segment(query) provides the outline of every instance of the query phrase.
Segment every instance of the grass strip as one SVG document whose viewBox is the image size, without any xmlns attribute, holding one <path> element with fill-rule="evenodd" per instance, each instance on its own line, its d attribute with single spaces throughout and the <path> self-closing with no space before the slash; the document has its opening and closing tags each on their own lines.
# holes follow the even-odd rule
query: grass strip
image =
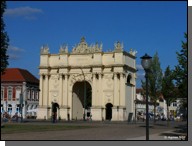
<svg viewBox="0 0 192 146">
<path fill-rule="evenodd" d="M 1 128 L 1 134 L 15 133 L 26 132 L 31 132 L 42 131 L 40 132 L 46 131 L 61 130 L 65 130 L 80 129 L 95 128 L 98 126 L 82 126 L 60 125 L 40 125 L 24 124 L 26 125 L 20 124 L 5 124 L 5 127 L 3 128 Z"/>
</svg>

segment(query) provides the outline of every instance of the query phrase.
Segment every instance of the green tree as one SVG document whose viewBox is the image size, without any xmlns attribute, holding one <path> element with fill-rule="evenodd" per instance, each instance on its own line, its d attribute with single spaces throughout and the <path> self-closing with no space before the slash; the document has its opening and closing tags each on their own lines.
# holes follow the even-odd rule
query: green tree
<svg viewBox="0 0 192 146">
<path fill-rule="evenodd" d="M 178 89 L 177 91 L 173 82 L 173 73 L 170 69 L 169 66 L 168 66 L 165 71 L 164 76 L 162 80 L 162 87 L 161 92 L 165 101 L 166 101 L 167 105 L 167 116 L 169 113 L 169 104 L 173 102 L 177 97 L 178 93 Z M 167 126 L 169 126 L 169 120 L 167 120 Z"/>
<path fill-rule="evenodd" d="M 162 78 L 163 75 L 159 60 L 158 54 L 156 51 L 156 53 L 152 59 L 151 67 L 149 69 L 148 74 L 149 78 L 148 83 L 148 94 L 151 100 L 154 104 L 154 116 L 156 113 L 157 98 L 158 99 L 159 99 L 160 93 L 159 91 L 161 90 Z M 141 85 L 145 92 L 146 90 L 146 82 L 145 82 L 141 80 L 142 84 L 143 85 Z M 145 97 L 144 92 L 143 92 L 140 93 L 144 95 Z M 154 125 L 155 123 L 155 116 L 154 117 Z"/>
<path fill-rule="evenodd" d="M 180 96 L 180 98 L 187 98 L 187 70 L 188 72 L 187 65 L 187 53 L 188 47 L 187 49 L 188 44 L 187 46 L 187 41 L 185 42 L 182 41 L 182 51 L 181 49 L 179 54 L 176 50 L 177 57 L 177 61 L 178 59 L 179 64 L 175 66 L 175 70 L 173 70 L 173 75 L 175 81 L 176 79 L 176 84 L 179 90 Z M 184 33 L 185 36 L 184 36 L 187 40 L 187 33 Z M 184 105 L 185 107 L 187 106 L 185 105 Z"/>
<path fill-rule="evenodd" d="M 7 34 L 8 33 L 4 31 L 5 24 L 4 23 L 3 18 L 3 14 L 5 11 L 6 7 L 6 3 L 5 1 L 1 1 L 1 74 L 2 74 L 6 73 L 4 72 L 7 67 L 9 64 L 7 60 L 8 60 L 9 56 L 7 55 L 6 54 L 7 49 L 9 44 L 8 45 L 9 39 L 9 38 Z"/>
</svg>

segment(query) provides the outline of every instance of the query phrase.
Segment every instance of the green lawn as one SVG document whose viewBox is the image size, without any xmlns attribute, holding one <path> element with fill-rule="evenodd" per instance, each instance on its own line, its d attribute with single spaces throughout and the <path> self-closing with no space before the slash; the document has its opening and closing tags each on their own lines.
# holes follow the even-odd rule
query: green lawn
<svg viewBox="0 0 192 146">
<path fill-rule="evenodd" d="M 97 126 L 79 126 L 57 125 L 40 125 L 24 124 L 4 124 L 4 128 L 1 128 L 1 134 L 10 133 L 28 132 L 41 131 L 46 131 L 59 130 L 63 130 L 78 129 L 93 128 Z"/>
</svg>

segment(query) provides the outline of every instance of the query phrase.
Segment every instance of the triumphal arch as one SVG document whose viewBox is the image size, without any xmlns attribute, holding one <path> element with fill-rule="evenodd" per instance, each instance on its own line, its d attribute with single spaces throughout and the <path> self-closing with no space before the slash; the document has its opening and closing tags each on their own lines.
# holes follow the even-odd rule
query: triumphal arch
<svg viewBox="0 0 192 146">
<path fill-rule="evenodd" d="M 99 121 L 108 119 L 114 121 L 118 120 L 123 121 L 127 120 L 129 112 L 134 114 L 134 103 L 136 91 L 136 78 L 135 56 L 136 52 L 130 49 L 129 53 L 123 50 L 123 43 L 118 42 L 114 44 L 114 50 L 109 49 L 107 52 L 102 52 L 103 44 L 96 43 L 89 46 L 86 42 L 83 36 L 79 44 L 74 46 L 71 53 L 68 52 L 68 46 L 66 45 L 60 46 L 59 54 L 49 54 L 49 47 L 45 45 L 41 47 L 39 72 L 40 80 L 40 90 L 39 103 L 37 115 L 37 119 L 47 119 L 51 118 L 52 112 L 57 110 L 57 115 L 66 120 L 69 112 L 70 119 L 83 119 L 84 99 L 84 79 L 83 72 L 85 76 L 86 86 L 86 92 L 91 86 L 91 103 L 90 110 L 92 114 L 92 120 Z M 117 112 L 117 105 L 119 109 Z"/>
</svg>

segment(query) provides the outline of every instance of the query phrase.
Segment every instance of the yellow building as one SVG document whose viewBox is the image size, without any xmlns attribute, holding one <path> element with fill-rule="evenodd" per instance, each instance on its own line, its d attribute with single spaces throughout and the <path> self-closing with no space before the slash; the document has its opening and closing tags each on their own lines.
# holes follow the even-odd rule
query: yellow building
<svg viewBox="0 0 192 146">
<path fill-rule="evenodd" d="M 52 103 L 53 105 L 53 112 L 57 112 L 61 119 L 67 119 L 67 114 L 70 113 L 70 119 L 83 119 L 84 91 L 84 79 L 83 72 L 85 76 L 86 88 L 91 87 L 92 89 L 92 100 L 90 109 L 92 114 L 92 120 L 99 121 L 109 119 L 113 121 L 118 120 L 118 115 L 120 121 L 124 121 L 128 119 L 128 113 L 134 113 L 134 104 L 136 89 L 136 78 L 135 56 L 136 52 L 131 49 L 129 53 L 123 50 L 123 43 L 118 42 L 114 44 L 114 51 L 104 52 L 102 50 L 103 44 L 91 44 L 90 46 L 85 42 L 85 38 L 83 36 L 80 43 L 72 49 L 71 53 L 68 52 L 68 46 L 64 44 L 60 49 L 58 54 L 50 54 L 48 46 L 41 47 L 39 72 L 40 80 L 39 106 L 38 107 L 37 119 L 50 119 L 52 112 Z M 119 106 L 119 114 L 117 111 L 117 106 Z"/>
</svg>

